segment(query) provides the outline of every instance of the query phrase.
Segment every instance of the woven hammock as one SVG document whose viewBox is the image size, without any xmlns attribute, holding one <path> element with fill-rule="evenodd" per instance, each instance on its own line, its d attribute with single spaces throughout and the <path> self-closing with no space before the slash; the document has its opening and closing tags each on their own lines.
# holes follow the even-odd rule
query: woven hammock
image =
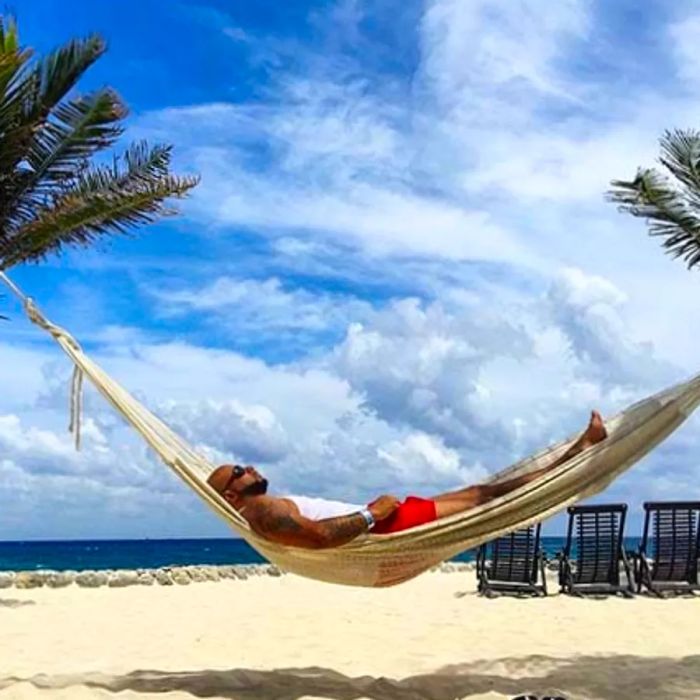
<svg viewBox="0 0 700 700">
<path fill-rule="evenodd" d="M 245 519 L 210 487 L 205 480 L 215 467 L 133 397 L 83 352 L 76 340 L 67 332 L 49 321 L 6 275 L 0 272 L 0 277 L 20 299 L 30 320 L 49 333 L 74 363 L 71 426 L 79 446 L 81 384 L 84 375 L 158 454 L 162 460 L 244 539 L 266 558 L 284 570 L 322 581 L 350 585 L 374 587 L 391 586 L 408 580 L 461 552 L 507 533 L 550 517 L 581 499 L 598 493 L 675 430 L 700 403 L 700 375 L 639 402 L 605 421 L 609 437 L 526 485 L 476 508 L 407 530 L 387 535 L 364 535 L 341 547 L 317 550 L 285 546 L 270 542 L 253 532 Z M 491 483 L 509 479 L 541 468 L 564 453 L 577 436 L 573 436 L 492 476 Z"/>
</svg>

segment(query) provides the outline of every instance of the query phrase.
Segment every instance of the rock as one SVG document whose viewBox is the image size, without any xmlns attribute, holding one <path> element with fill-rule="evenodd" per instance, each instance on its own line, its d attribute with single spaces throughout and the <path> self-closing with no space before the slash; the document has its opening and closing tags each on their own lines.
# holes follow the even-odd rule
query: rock
<svg viewBox="0 0 700 700">
<path fill-rule="evenodd" d="M 209 570 L 209 566 L 191 566 L 190 569 L 190 576 L 192 580 L 198 583 L 202 583 L 205 581 L 213 581 L 213 574 Z"/>
<path fill-rule="evenodd" d="M 192 581 L 190 574 L 186 568 L 178 567 L 173 569 L 171 573 L 172 581 L 177 584 L 182 585 L 189 585 Z"/>
<path fill-rule="evenodd" d="M 236 578 L 234 571 L 232 566 L 220 566 L 216 568 L 218 569 L 219 575 L 221 579 L 232 579 Z"/>
<path fill-rule="evenodd" d="M 75 583 L 79 586 L 87 588 L 94 588 L 103 586 L 107 584 L 109 579 L 108 574 L 104 571 L 96 571 L 86 570 L 77 574 L 75 578 Z"/>
<path fill-rule="evenodd" d="M 108 574 L 108 581 L 107 585 L 110 587 L 124 587 L 134 585 L 138 583 L 138 574 L 136 571 L 128 570 L 117 570 Z"/>
<path fill-rule="evenodd" d="M 68 586 L 74 582 L 76 575 L 76 571 L 61 571 L 59 572 L 50 572 L 46 577 L 45 582 L 48 587 L 55 588 L 60 588 Z"/>
<path fill-rule="evenodd" d="M 170 571 L 166 569 L 157 569 L 154 574 L 155 580 L 159 585 L 173 586 L 173 580 Z"/>
<path fill-rule="evenodd" d="M 154 574 L 150 571 L 143 571 L 137 575 L 137 583 L 140 585 L 153 586 L 156 580 Z"/>
<path fill-rule="evenodd" d="M 15 572 L 10 571 L 8 572 L 0 572 L 0 589 L 7 588 L 11 587 L 14 583 L 15 578 L 16 576 Z"/>
<path fill-rule="evenodd" d="M 241 580 L 245 580 L 249 577 L 245 567 L 241 566 L 232 566 L 231 569 L 233 574 L 237 579 Z"/>
<path fill-rule="evenodd" d="M 43 587 L 46 575 L 45 572 L 35 571 L 37 572 L 25 571 L 16 574 L 14 581 L 14 586 L 19 589 L 29 589 Z"/>
<path fill-rule="evenodd" d="M 217 581 L 221 578 L 215 566 L 199 566 L 196 568 L 196 572 L 192 578 L 195 581 Z"/>
<path fill-rule="evenodd" d="M 207 580 L 206 575 L 204 571 L 201 567 L 188 567 L 188 572 L 190 577 L 192 581 L 197 582 L 203 582 Z"/>
<path fill-rule="evenodd" d="M 282 571 L 276 566 L 272 565 L 268 567 L 267 574 L 270 576 L 277 577 L 281 577 L 282 575 Z"/>
</svg>

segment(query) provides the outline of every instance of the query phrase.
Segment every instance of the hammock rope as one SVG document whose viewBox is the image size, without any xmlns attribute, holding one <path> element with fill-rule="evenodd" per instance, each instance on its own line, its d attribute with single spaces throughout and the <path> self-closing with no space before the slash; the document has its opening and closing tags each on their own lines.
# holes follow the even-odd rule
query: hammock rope
<svg viewBox="0 0 700 700">
<path fill-rule="evenodd" d="M 61 340 L 69 345 L 78 352 L 82 352 L 80 345 L 66 330 L 50 322 L 41 313 L 32 298 L 24 294 L 19 288 L 4 272 L 0 271 L 0 278 L 18 299 L 22 305 L 26 314 L 30 321 L 53 336 L 57 341 Z M 83 394 L 82 390 L 84 373 L 78 364 L 75 363 L 71 380 L 70 403 L 70 415 L 69 432 L 74 435 L 76 449 L 80 449 L 81 440 L 82 398 Z"/>
<path fill-rule="evenodd" d="M 29 319 L 52 336 L 75 365 L 71 385 L 71 428 L 79 448 L 83 379 L 85 375 L 106 399 L 156 452 L 165 463 L 247 542 L 269 560 L 285 570 L 322 581 L 349 585 L 377 587 L 394 585 L 410 579 L 459 553 L 514 530 L 551 517 L 581 499 L 595 495 L 679 427 L 700 403 L 700 375 L 656 394 L 607 419 L 608 438 L 522 487 L 476 508 L 414 528 L 389 535 L 364 535 L 341 547 L 318 550 L 289 547 L 270 542 L 254 533 L 245 519 L 206 483 L 206 478 L 215 467 L 123 388 L 86 354 L 68 331 L 50 322 L 37 307 L 1 270 L 0 278 L 20 300 Z M 509 479 L 537 470 L 563 454 L 576 438 L 578 434 L 516 463 L 491 477 L 491 483 Z"/>
</svg>

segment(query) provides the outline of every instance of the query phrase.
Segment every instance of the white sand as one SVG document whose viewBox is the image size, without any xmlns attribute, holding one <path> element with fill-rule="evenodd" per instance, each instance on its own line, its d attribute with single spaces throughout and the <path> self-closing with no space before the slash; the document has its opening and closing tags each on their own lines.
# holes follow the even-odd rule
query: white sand
<svg viewBox="0 0 700 700">
<path fill-rule="evenodd" d="M 459 698 L 501 700 L 525 693 L 562 695 L 569 700 L 607 700 L 700 698 L 700 598 L 585 600 L 556 595 L 543 599 L 481 599 L 474 594 L 474 573 L 427 574 L 407 584 L 384 590 L 355 589 L 312 582 L 289 575 L 168 587 L 4 590 L 0 596 L 0 700 L 11 698 L 83 699 L 156 697 L 160 700 L 199 698 L 306 700 L 320 698 L 398 700 L 431 700 Z"/>
</svg>

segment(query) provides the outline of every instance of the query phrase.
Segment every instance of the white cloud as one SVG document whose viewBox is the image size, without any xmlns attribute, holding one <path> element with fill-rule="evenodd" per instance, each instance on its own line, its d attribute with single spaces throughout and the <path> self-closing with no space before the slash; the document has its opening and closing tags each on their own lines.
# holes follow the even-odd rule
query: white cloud
<svg viewBox="0 0 700 700">
<path fill-rule="evenodd" d="M 425 73 L 442 104 L 468 109 L 474 89 L 492 93 L 504 85 L 511 87 L 521 81 L 537 92 L 571 98 L 572 87 L 563 83 L 555 69 L 556 63 L 575 39 L 585 37 L 590 26 L 586 3 L 579 0 L 567 0 L 545 7 L 536 0 L 476 0 L 466 3 L 455 0 L 435 0 L 429 2 L 422 23 L 422 45 Z"/>
<path fill-rule="evenodd" d="M 399 173 L 394 172 L 395 183 L 380 173 L 363 181 L 354 180 L 346 163 L 331 163 L 320 173 L 299 166 L 300 170 L 263 175 L 246 169 L 238 162 L 239 156 L 226 150 L 202 149 L 192 155 L 198 169 L 207 173 L 208 185 L 196 196 L 194 208 L 198 215 L 222 225 L 250 227 L 273 236 L 280 231 L 310 232 L 366 249 L 373 254 L 431 255 L 457 259 L 516 260 L 525 264 L 536 264 L 536 259 L 519 245 L 510 234 L 493 221 L 488 213 L 432 196 L 418 194 L 400 182 Z M 183 109 L 177 120 L 188 119 Z"/>
<path fill-rule="evenodd" d="M 375 314 L 365 325 L 352 325 L 344 342 L 333 351 L 333 368 L 363 396 L 367 408 L 387 422 L 441 437 L 449 447 L 459 451 L 464 463 L 480 462 L 490 469 L 582 425 L 594 406 L 609 414 L 641 394 L 678 378 L 678 370 L 655 357 L 652 345 L 634 339 L 626 321 L 624 295 L 607 280 L 573 269 L 564 271 L 543 298 L 517 299 L 494 307 L 488 295 L 462 298 L 453 295 L 451 303 L 422 304 L 416 300 L 402 300 Z"/>
<path fill-rule="evenodd" d="M 401 483 L 411 484 L 415 488 L 435 490 L 435 484 L 451 481 L 455 484 L 466 484 L 475 479 L 486 476 L 486 471 L 477 467 L 463 467 L 458 451 L 446 447 L 439 438 L 423 433 L 411 433 L 401 440 L 393 440 L 386 445 L 378 448 L 377 455 L 386 465 L 390 473 Z"/>
<path fill-rule="evenodd" d="M 700 59 L 697 49 L 700 38 L 700 14 L 693 13 L 671 24 L 668 28 L 668 40 L 674 57 L 676 61 L 676 67 L 678 75 L 682 80 L 687 81 L 692 88 L 696 88 L 700 74 Z"/>
<path fill-rule="evenodd" d="M 181 315 L 190 312 L 209 312 L 208 317 L 220 328 L 228 329 L 233 334 L 252 334 L 257 338 L 263 337 L 279 341 L 282 332 L 288 340 L 298 342 L 301 334 L 316 334 L 344 327 L 350 318 L 361 318 L 370 310 L 370 305 L 353 297 L 336 294 L 313 292 L 300 288 L 285 289 L 278 278 L 261 280 L 220 277 L 200 288 L 151 289 L 150 293 L 160 302 L 160 312 L 171 315 Z"/>
<path fill-rule="evenodd" d="M 560 271 L 557 285 L 552 290 L 551 296 L 558 302 L 565 301 L 572 306 L 583 309 L 589 306 L 600 305 L 619 308 L 628 300 L 628 296 L 608 280 L 598 275 L 586 275 L 582 270 L 575 268 L 566 268 Z"/>
<path fill-rule="evenodd" d="M 663 266 L 657 246 L 644 243 L 641 223 L 626 220 L 602 199 L 611 178 L 632 176 L 637 166 L 652 163 L 662 129 L 699 123 L 700 107 L 680 89 L 641 87 L 632 102 L 616 81 L 579 66 L 610 47 L 595 38 L 596 6 L 587 2 L 563 2 L 545 10 L 534 0 L 492 3 L 434 0 L 427 5 L 420 27 L 420 59 L 411 90 L 381 89 L 371 73 L 362 78 L 361 66 L 302 51 L 293 70 L 277 69 L 263 99 L 241 104 L 212 103 L 165 110 L 141 116 L 136 131 L 178 141 L 186 162 L 205 176 L 189 212 L 221 229 L 240 225 L 282 241 L 340 242 L 385 259 L 396 270 L 406 255 L 457 260 L 486 260 L 534 269 L 545 278 L 563 264 L 600 272 L 628 292 L 639 278 L 651 274 L 665 287 L 677 283 L 677 269 Z M 651 299 L 634 288 L 640 324 Z M 348 31 L 361 31 L 357 20 Z M 671 334 L 665 329 L 662 346 Z"/>
<path fill-rule="evenodd" d="M 29 346 L 25 344 L 0 342 L 0 355 L 4 358 L 0 365 L 0 385 L 2 389 L 0 396 L 0 412 L 4 406 L 17 405 L 25 402 L 31 404 L 42 389 L 45 379 L 41 367 L 52 358 L 51 352 L 43 348 Z"/>
<path fill-rule="evenodd" d="M 174 430 L 190 441 L 203 442 L 208 448 L 213 448 L 222 454 L 230 454 L 243 456 L 239 461 L 271 463 L 281 460 L 291 447 L 286 432 L 270 409 L 262 405 L 246 405 L 234 399 L 223 401 L 214 401 L 202 399 L 198 401 L 182 402 L 167 401 L 159 404 L 155 410 Z"/>
</svg>

